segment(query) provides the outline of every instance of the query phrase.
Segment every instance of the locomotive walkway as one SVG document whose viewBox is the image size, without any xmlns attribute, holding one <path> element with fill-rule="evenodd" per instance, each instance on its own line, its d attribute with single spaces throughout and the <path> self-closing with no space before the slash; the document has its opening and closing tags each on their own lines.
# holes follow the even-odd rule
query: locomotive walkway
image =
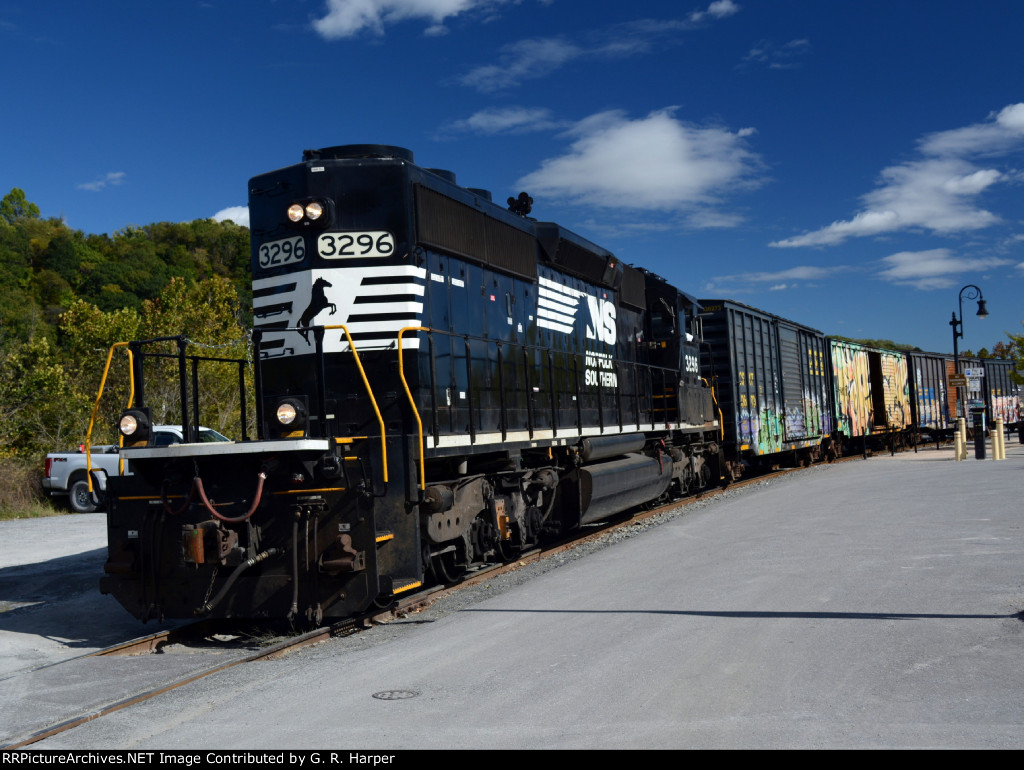
<svg viewBox="0 0 1024 770">
<path fill-rule="evenodd" d="M 526 567 L 511 587 L 473 602 L 456 595 L 424 613 L 275 661 L 236 668 L 37 744 L 33 748 L 229 749 L 576 748 L 1024 748 L 1024 507 L 1021 503 L 1024 449 L 1013 435 L 1004 461 L 953 461 L 950 446 L 817 467 L 684 508 L 680 516 L 554 569 L 543 564 Z"/>
</svg>

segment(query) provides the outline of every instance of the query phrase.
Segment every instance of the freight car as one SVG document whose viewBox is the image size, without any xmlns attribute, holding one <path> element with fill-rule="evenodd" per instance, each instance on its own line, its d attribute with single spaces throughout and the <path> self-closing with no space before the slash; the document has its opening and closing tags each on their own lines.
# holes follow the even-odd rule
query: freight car
<svg viewBox="0 0 1024 770">
<path fill-rule="evenodd" d="M 639 504 L 717 484 L 723 473 L 718 412 L 699 370 L 701 331 L 698 301 L 651 273 L 623 265 L 614 255 L 560 226 L 531 219 L 526 195 L 499 207 L 484 190 L 460 187 L 451 172 L 418 167 L 405 149 L 376 145 L 351 145 L 304 152 L 301 162 L 249 181 L 255 328 L 252 337 L 256 438 L 235 443 L 154 446 L 144 364 L 162 341 L 131 342 L 136 399 L 119 426 L 135 474 L 109 479 L 108 554 L 102 588 L 137 617 L 274 617 L 313 622 L 350 615 L 411 590 L 429 578 L 452 579 L 485 562 L 509 559 L 550 532 L 565 532 Z M 187 432 L 199 423 L 197 377 L 189 389 L 187 340 L 178 340 L 181 422 Z"/>
<path fill-rule="evenodd" d="M 912 440 L 911 389 L 907 355 L 902 352 L 873 347 L 838 339 L 830 339 L 837 429 L 849 453 L 858 445 L 863 449 L 885 447 L 896 448 Z"/>
<path fill-rule="evenodd" d="M 1011 372 L 1015 372 L 1015 362 L 1002 359 L 982 359 L 983 379 L 982 387 L 984 392 L 987 418 L 991 423 L 1000 418 L 1008 426 L 1012 425 L 1019 431 L 1021 421 L 1024 417 L 1022 409 L 1022 386 L 1011 378 Z"/>
<path fill-rule="evenodd" d="M 746 467 L 771 466 L 786 460 L 793 465 L 837 457 L 840 447 L 836 440 L 828 341 L 822 332 L 733 301 L 721 299 L 705 299 L 701 301 L 705 344 L 703 362 L 705 376 L 713 383 L 723 415 L 723 449 L 729 475 L 736 479 Z"/>
<path fill-rule="evenodd" d="M 984 377 L 978 375 L 983 372 L 982 358 L 959 356 L 958 365 L 956 360 L 952 357 L 947 357 L 946 364 L 947 378 L 954 373 L 967 374 L 967 388 L 954 388 L 949 390 L 950 409 L 954 424 L 957 417 L 966 418 L 970 422 L 971 408 L 985 404 Z"/>
<path fill-rule="evenodd" d="M 702 373 L 713 384 L 722 414 L 722 444 L 727 479 L 737 478 L 747 469 L 803 464 L 871 450 L 893 450 L 928 439 L 950 438 L 955 424 L 955 390 L 947 387 L 954 360 L 949 355 L 884 349 L 832 337 L 793 321 L 731 300 L 701 299 L 703 324 Z M 1009 428 L 1016 428 L 1020 417 L 1020 388 L 1010 377 L 1011 362 L 992 359 L 961 359 L 961 371 L 967 369 L 973 374 L 968 391 L 960 395 L 969 404 L 985 404 L 990 422 L 999 416 Z"/>
<path fill-rule="evenodd" d="M 1015 371 L 1015 362 L 1003 359 L 960 358 L 959 372 L 971 375 L 967 378 L 967 387 L 959 390 L 959 405 L 957 389 L 948 387 L 948 378 L 956 370 L 953 356 L 915 351 L 907 354 L 910 361 L 913 423 L 917 430 L 938 437 L 951 437 L 958 416 L 967 418 L 972 407 L 984 406 L 988 426 L 999 418 L 1008 430 L 1018 430 L 1023 417 L 1021 398 L 1022 386 L 1012 379 L 1011 372 Z"/>
<path fill-rule="evenodd" d="M 952 434 L 955 413 L 951 410 L 946 365 L 947 356 L 919 351 L 914 351 L 907 354 L 911 391 L 910 396 L 912 423 L 914 427 L 920 434 L 937 438 Z"/>
</svg>

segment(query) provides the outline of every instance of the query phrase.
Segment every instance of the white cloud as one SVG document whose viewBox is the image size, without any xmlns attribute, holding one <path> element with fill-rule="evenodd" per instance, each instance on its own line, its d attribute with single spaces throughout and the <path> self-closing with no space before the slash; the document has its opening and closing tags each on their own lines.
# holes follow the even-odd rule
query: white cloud
<svg viewBox="0 0 1024 770">
<path fill-rule="evenodd" d="M 324 38 L 330 40 L 352 37 L 365 30 L 378 35 L 383 35 L 385 25 L 411 19 L 426 19 L 433 23 L 426 30 L 426 34 L 439 34 L 444 32 L 443 22 L 449 18 L 473 9 L 484 9 L 508 2 L 508 0 L 327 0 L 327 12 L 325 16 L 313 21 L 313 27 Z"/>
<path fill-rule="evenodd" d="M 126 175 L 125 172 L 110 172 L 93 181 L 77 185 L 78 189 L 93 191 L 101 191 L 109 186 L 117 186 L 123 183 Z"/>
<path fill-rule="evenodd" d="M 517 85 L 521 80 L 541 77 L 561 66 L 568 61 L 584 56 L 587 52 L 584 48 L 563 39 L 547 38 L 522 40 L 504 47 L 499 57 L 499 64 L 479 66 L 461 78 L 461 83 L 484 92 L 490 92 Z"/>
<path fill-rule="evenodd" d="M 825 279 L 837 273 L 849 270 L 847 266 L 835 266 L 825 267 L 805 265 L 785 269 L 785 270 L 765 272 L 752 272 L 721 276 L 716 276 L 713 280 L 717 282 L 770 283 L 778 287 L 781 282 L 806 281 L 813 281 Z"/>
<path fill-rule="evenodd" d="M 727 229 L 739 226 L 744 220 L 740 213 L 715 210 L 705 208 L 686 213 L 686 225 L 691 228 L 698 229 Z M 650 229 L 652 223 L 646 223 L 646 228 Z"/>
<path fill-rule="evenodd" d="M 218 222 L 230 220 L 239 225 L 249 227 L 249 210 L 247 206 L 233 206 L 222 209 L 214 214 L 211 218 Z"/>
<path fill-rule="evenodd" d="M 693 30 L 704 17 L 723 18 L 737 12 L 740 8 L 729 0 L 721 0 L 710 5 L 708 11 L 698 12 L 682 19 L 640 19 L 588 32 L 582 35 L 579 41 L 558 37 L 524 39 L 505 46 L 498 52 L 497 63 L 476 67 L 459 79 L 462 84 L 487 93 L 517 86 L 522 80 L 539 78 L 574 60 L 595 60 L 633 56 L 651 51 L 656 45 L 674 42 L 677 33 Z"/>
<path fill-rule="evenodd" d="M 989 122 L 926 135 L 919 142 L 919 150 L 926 155 L 947 156 L 963 156 L 979 154 L 1004 153 L 1019 145 L 1024 137 L 1024 102 L 1005 107 L 1000 112 L 989 115 Z"/>
<path fill-rule="evenodd" d="M 924 157 L 884 169 L 881 173 L 877 189 L 862 196 L 864 208 L 848 220 L 840 220 L 820 229 L 769 244 L 778 247 L 836 245 L 851 237 L 861 237 L 918 228 L 941 234 L 949 234 L 986 228 L 1001 221 L 999 216 L 981 207 L 975 200 L 994 185 L 1015 180 L 1020 175 L 1015 171 L 980 167 L 968 159 L 972 156 L 1000 156 L 1024 148 L 1024 104 L 1013 104 L 989 116 L 989 122 L 927 135 L 918 142 L 918 149 Z"/>
<path fill-rule="evenodd" d="M 794 290 L 808 286 L 818 285 L 822 281 L 855 269 L 845 265 L 823 267 L 811 265 L 803 265 L 776 271 L 751 272 L 719 276 L 715 276 L 702 287 L 703 293 L 730 294 L 746 294 L 764 291 L 773 291 Z"/>
<path fill-rule="evenodd" d="M 453 122 L 447 127 L 451 130 L 484 134 L 521 133 L 561 128 L 565 126 L 552 117 L 550 110 L 542 108 L 513 107 L 493 108 L 480 111 L 463 120 Z"/>
<path fill-rule="evenodd" d="M 620 111 L 607 111 L 590 116 L 576 125 L 569 133 L 576 138 L 567 154 L 541 162 L 541 168 L 523 177 L 517 184 L 535 195 L 558 197 L 573 202 L 620 209 L 647 210 L 689 210 L 715 204 L 722 193 L 758 184 L 759 159 L 740 135 L 723 128 L 703 128 L 686 125 L 673 117 L 676 108 L 668 108 L 631 121 Z"/>
<path fill-rule="evenodd" d="M 731 0 L 716 0 L 708 6 L 707 11 L 699 11 L 691 13 L 689 18 L 692 22 L 696 23 L 700 22 L 709 17 L 716 18 L 724 18 L 732 15 L 736 13 L 740 10 L 740 6 Z"/>
<path fill-rule="evenodd" d="M 769 282 L 803 280 L 820 280 L 847 269 L 841 266 L 826 267 L 806 266 L 798 266 L 779 271 L 744 273 L 730 278 L 754 282 Z"/>
<path fill-rule="evenodd" d="M 765 64 L 771 69 L 794 69 L 800 66 L 796 58 L 808 54 L 810 50 L 810 42 L 805 39 L 795 39 L 779 47 L 768 40 L 761 41 L 746 54 L 743 59 L 743 63 L 752 63 Z"/>
<path fill-rule="evenodd" d="M 851 237 L 863 237 L 913 228 L 923 228 L 936 233 L 947 234 L 985 228 L 1000 221 L 998 216 L 975 205 L 973 198 L 1000 179 L 1000 173 L 993 169 L 979 170 L 964 160 L 936 158 L 910 162 L 884 169 L 881 174 L 882 187 L 862 197 L 867 207 L 848 221 L 837 221 L 822 229 L 770 244 L 778 247 L 797 246 L 836 245 Z"/>
<path fill-rule="evenodd" d="M 955 285 L 961 281 L 955 276 L 963 273 L 1012 264 L 1012 260 L 991 257 L 981 258 L 958 257 L 950 249 L 940 248 L 916 252 L 906 251 L 893 254 L 879 261 L 885 268 L 878 273 L 878 277 L 897 284 L 914 286 L 919 289 L 944 289 Z"/>
</svg>

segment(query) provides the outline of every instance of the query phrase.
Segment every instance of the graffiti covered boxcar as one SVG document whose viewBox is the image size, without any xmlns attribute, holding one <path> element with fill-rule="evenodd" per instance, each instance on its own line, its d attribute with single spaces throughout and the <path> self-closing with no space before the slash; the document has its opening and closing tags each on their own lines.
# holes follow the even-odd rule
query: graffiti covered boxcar
<svg viewBox="0 0 1024 770">
<path fill-rule="evenodd" d="M 723 421 L 724 449 L 731 462 L 765 462 L 767 458 L 786 453 L 798 461 L 817 459 L 833 452 L 832 435 L 834 427 L 831 410 L 827 339 L 822 332 L 730 300 L 701 300 L 704 336 L 708 346 L 705 355 L 705 371 L 712 374 L 720 406 L 727 418 Z"/>
<path fill-rule="evenodd" d="M 907 430 L 912 426 L 910 388 L 907 355 L 898 351 L 869 347 L 852 342 L 830 339 L 831 359 L 834 383 L 836 417 L 838 430 L 845 439 L 851 439 L 897 433 Z"/>
<path fill-rule="evenodd" d="M 920 352 L 912 352 L 907 354 L 910 371 L 911 403 L 912 424 L 919 430 L 933 431 L 941 434 L 951 429 L 951 412 L 949 403 L 946 367 L 946 356 L 939 354 Z"/>
<path fill-rule="evenodd" d="M 1010 375 L 1015 369 L 1015 362 L 1003 359 L 982 359 L 981 363 L 984 374 L 982 388 L 984 393 L 988 420 L 993 421 L 1000 418 L 1006 425 L 1017 424 L 1024 416 L 1021 411 L 1021 398 L 1024 386 L 1014 382 Z"/>
</svg>

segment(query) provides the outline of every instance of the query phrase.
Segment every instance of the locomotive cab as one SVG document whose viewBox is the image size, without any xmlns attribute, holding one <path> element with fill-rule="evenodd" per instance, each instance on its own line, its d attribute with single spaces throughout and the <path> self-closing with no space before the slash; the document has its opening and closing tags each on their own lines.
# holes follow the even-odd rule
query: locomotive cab
<svg viewBox="0 0 1024 770">
<path fill-rule="evenodd" d="M 654 366 L 679 371 L 678 384 L 666 393 L 674 403 L 675 413 L 687 421 L 702 422 L 714 420 L 713 401 L 710 390 L 701 378 L 700 363 L 700 346 L 703 341 L 699 302 L 692 296 L 680 291 L 656 275 L 645 271 L 647 282 L 647 333 L 649 360 Z"/>
</svg>

